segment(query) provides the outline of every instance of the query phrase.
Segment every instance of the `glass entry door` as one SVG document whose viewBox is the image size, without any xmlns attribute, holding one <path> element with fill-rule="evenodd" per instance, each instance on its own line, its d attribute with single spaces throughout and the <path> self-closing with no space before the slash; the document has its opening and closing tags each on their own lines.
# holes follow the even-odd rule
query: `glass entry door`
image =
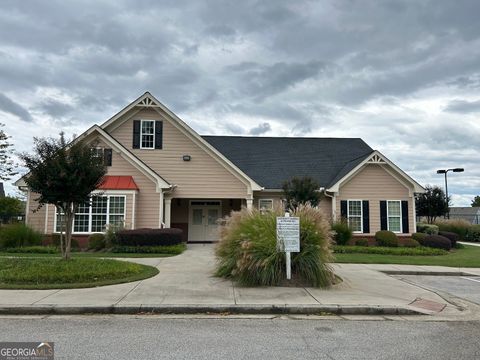
<svg viewBox="0 0 480 360">
<path fill-rule="evenodd" d="M 219 240 L 219 226 L 218 221 L 221 217 L 221 205 L 220 201 L 191 201 L 190 206 L 188 240 L 192 242 L 217 241 Z"/>
</svg>

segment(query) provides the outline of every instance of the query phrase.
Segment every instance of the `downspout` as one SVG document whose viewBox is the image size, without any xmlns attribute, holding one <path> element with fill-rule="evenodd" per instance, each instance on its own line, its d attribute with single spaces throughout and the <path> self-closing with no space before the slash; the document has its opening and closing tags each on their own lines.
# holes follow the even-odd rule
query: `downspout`
<svg viewBox="0 0 480 360">
<path fill-rule="evenodd" d="M 335 222 L 336 220 L 336 194 L 337 193 L 333 192 L 333 195 L 329 195 L 325 189 L 324 194 L 324 195 L 331 198 L 332 200 L 332 221 Z"/>
</svg>

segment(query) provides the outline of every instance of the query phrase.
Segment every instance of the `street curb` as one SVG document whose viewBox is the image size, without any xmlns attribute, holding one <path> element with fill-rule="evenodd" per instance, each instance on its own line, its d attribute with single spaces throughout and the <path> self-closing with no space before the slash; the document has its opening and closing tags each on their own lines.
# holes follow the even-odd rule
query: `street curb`
<svg viewBox="0 0 480 360">
<path fill-rule="evenodd" d="M 421 271 L 411 270 L 413 271 L 405 270 L 380 270 L 380 272 L 381 272 L 388 275 L 413 275 L 436 276 L 479 276 L 474 274 L 466 272 L 458 271 Z"/>
<path fill-rule="evenodd" d="M 352 305 L 234 305 L 157 305 L 123 306 L 112 305 L 108 306 L 69 306 L 47 305 L 34 305 L 30 306 L 0 306 L 0 315 L 72 315 L 95 314 L 124 314 L 128 315 L 143 314 L 281 314 L 304 315 L 334 314 L 337 315 L 425 315 L 426 313 L 409 306 L 402 307 L 377 305 L 376 306 Z"/>
</svg>

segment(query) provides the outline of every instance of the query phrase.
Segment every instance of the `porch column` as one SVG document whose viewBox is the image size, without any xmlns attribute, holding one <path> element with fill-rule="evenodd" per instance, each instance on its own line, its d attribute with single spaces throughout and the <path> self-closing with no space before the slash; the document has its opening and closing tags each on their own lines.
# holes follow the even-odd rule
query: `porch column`
<svg viewBox="0 0 480 360">
<path fill-rule="evenodd" d="M 252 209 L 253 205 L 253 199 L 248 199 L 247 197 L 246 201 L 247 209 Z"/>
<path fill-rule="evenodd" d="M 169 198 L 165 198 L 164 202 L 165 204 L 165 226 L 166 228 L 170 228 L 171 224 L 171 199 Z"/>
</svg>

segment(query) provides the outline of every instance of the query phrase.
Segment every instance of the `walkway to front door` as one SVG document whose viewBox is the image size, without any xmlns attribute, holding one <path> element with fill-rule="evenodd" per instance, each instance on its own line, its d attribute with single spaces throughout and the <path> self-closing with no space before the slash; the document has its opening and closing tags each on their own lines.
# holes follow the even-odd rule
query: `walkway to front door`
<svg viewBox="0 0 480 360">
<path fill-rule="evenodd" d="M 219 228 L 218 219 L 221 218 L 221 201 L 204 201 L 190 200 L 189 217 L 188 242 L 219 241 Z"/>
</svg>

